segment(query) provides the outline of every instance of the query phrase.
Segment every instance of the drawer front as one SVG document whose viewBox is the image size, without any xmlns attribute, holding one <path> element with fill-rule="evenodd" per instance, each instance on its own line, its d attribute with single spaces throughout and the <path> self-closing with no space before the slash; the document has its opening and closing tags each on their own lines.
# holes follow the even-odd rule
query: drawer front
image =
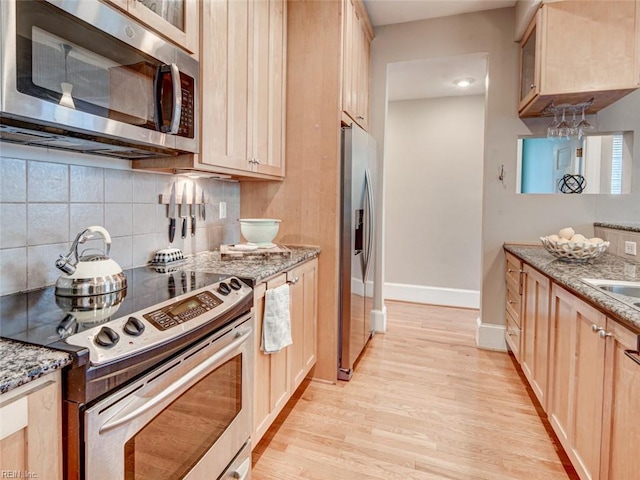
<svg viewBox="0 0 640 480">
<path fill-rule="evenodd" d="M 506 256 L 506 267 L 505 276 L 508 287 L 512 287 L 518 294 L 522 294 L 521 274 L 522 270 L 522 262 L 518 258 L 507 252 L 505 252 Z"/>
<path fill-rule="evenodd" d="M 515 290 L 509 285 L 507 285 L 506 300 L 506 310 L 509 315 L 511 315 L 513 321 L 521 328 L 520 316 L 521 312 L 521 302 L 522 296 Z"/>
<path fill-rule="evenodd" d="M 521 331 L 520 327 L 516 324 L 510 314 L 507 311 L 506 320 L 506 325 L 505 338 L 508 345 L 510 349 L 513 353 L 517 361 L 520 363 L 520 349 Z"/>
</svg>

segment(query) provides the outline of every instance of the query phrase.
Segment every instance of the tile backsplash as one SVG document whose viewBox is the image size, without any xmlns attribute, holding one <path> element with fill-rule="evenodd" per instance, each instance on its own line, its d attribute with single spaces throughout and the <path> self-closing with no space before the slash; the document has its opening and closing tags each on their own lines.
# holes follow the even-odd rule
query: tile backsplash
<svg viewBox="0 0 640 480">
<path fill-rule="evenodd" d="M 92 224 L 104 226 L 112 238 L 111 257 L 125 269 L 146 264 L 157 250 L 169 246 L 167 206 L 160 203 L 160 194 L 170 194 L 171 186 L 176 180 L 176 190 L 179 198 L 186 182 L 197 184 L 198 192 L 204 188 L 207 201 L 207 214 L 204 223 L 198 217 L 196 235 L 182 239 L 180 235 L 181 218 L 177 219 L 176 235 L 172 246 L 182 249 L 185 254 L 214 249 L 223 243 L 235 243 L 239 241 L 240 188 L 237 182 L 200 178 L 196 179 L 128 170 L 120 170 L 91 166 L 67 164 L 19 158 L 0 157 L 0 295 L 38 288 L 55 283 L 60 274 L 54 264 L 60 254 L 66 254 L 77 234 Z M 227 218 L 220 219 L 218 213 L 221 200 L 227 203 Z"/>
</svg>

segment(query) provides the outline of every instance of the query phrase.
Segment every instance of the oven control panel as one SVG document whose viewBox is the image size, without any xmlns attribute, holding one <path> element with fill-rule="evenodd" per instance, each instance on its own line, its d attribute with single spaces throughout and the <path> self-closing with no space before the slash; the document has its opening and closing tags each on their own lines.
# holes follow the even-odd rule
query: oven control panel
<svg viewBox="0 0 640 480">
<path fill-rule="evenodd" d="M 253 289 L 233 276 L 228 279 L 179 296 L 123 317 L 114 319 L 66 338 L 66 342 L 72 345 L 88 348 L 91 365 L 101 365 L 156 347 L 209 322 L 213 322 L 246 298 L 253 295 Z"/>
<path fill-rule="evenodd" d="M 188 297 L 183 300 L 145 314 L 142 316 L 159 329 L 164 330 L 174 327 L 187 321 L 195 319 L 222 304 L 224 302 L 210 292 L 206 290 L 202 292 Z"/>
</svg>

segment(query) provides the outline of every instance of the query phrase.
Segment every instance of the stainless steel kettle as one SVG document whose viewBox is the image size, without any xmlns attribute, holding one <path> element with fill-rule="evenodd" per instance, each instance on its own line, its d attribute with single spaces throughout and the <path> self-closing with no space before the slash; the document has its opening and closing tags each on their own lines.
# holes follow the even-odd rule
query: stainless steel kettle
<svg viewBox="0 0 640 480">
<path fill-rule="evenodd" d="M 75 239 L 68 254 L 60 256 L 56 263 L 56 267 L 64 273 L 56 282 L 55 294 L 59 296 L 68 296 L 72 297 L 81 296 L 100 295 L 118 291 L 127 288 L 126 276 L 119 265 L 109 257 L 111 242 L 111 238 L 107 230 L 100 226 L 91 226 L 78 234 Z M 99 251 L 99 253 L 85 254 L 88 250 L 83 251 L 82 254 L 78 254 L 78 246 L 95 237 L 101 236 L 105 244 L 105 251 Z"/>
</svg>

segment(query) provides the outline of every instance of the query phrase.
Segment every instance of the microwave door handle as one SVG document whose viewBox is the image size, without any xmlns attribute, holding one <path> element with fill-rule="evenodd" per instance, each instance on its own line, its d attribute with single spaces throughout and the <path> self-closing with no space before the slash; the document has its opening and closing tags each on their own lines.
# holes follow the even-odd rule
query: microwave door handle
<svg viewBox="0 0 640 480">
<path fill-rule="evenodd" d="M 236 332 L 236 338 L 229 344 L 200 364 L 152 398 L 139 397 L 126 407 L 108 420 L 99 429 L 99 433 L 102 434 L 132 421 L 177 392 L 210 368 L 222 360 L 246 341 L 252 331 L 252 327 Z M 144 402 L 139 405 L 135 405 L 141 401 Z"/>
<path fill-rule="evenodd" d="M 179 130 L 182 110 L 182 91 L 180 77 L 180 73 L 178 67 L 174 62 L 170 66 L 170 71 L 172 80 L 173 102 L 173 111 L 169 131 L 166 133 L 173 134 L 177 134 Z"/>
</svg>

